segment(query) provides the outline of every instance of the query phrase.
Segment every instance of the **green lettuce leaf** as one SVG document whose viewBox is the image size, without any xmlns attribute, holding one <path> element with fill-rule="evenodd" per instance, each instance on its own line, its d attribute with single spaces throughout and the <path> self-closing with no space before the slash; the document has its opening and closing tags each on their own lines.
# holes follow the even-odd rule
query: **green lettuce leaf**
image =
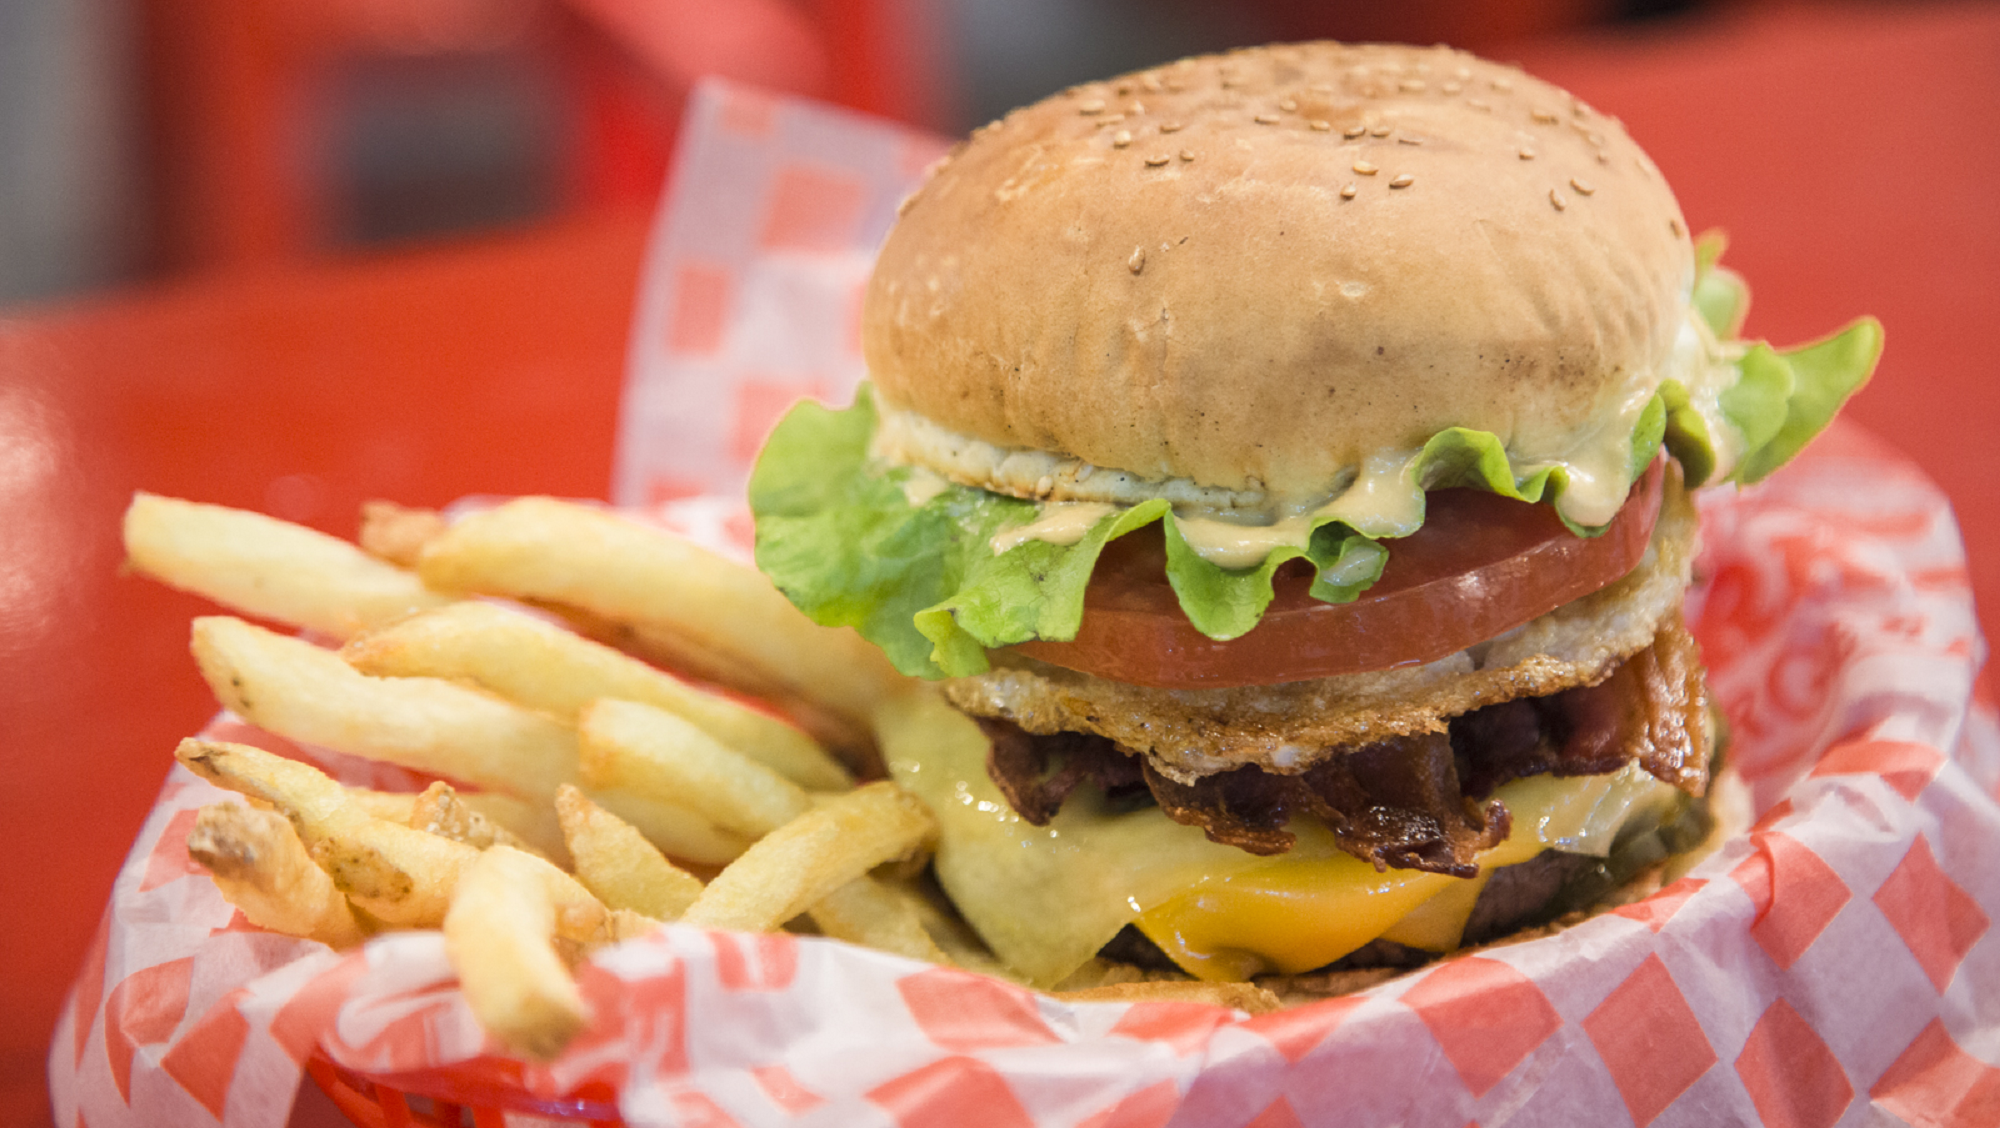
<svg viewBox="0 0 2000 1128">
<path fill-rule="evenodd" d="M 1704 417 L 1694 408 L 1690 394 L 1680 380 L 1664 380 L 1655 397 L 1663 412 L 1662 441 L 1670 454 L 1681 464 L 1684 484 L 1690 489 L 1706 483 L 1714 471 L 1716 461 L 1713 443 Z"/>
<path fill-rule="evenodd" d="M 1749 308 L 1749 291 L 1741 275 L 1720 265 L 1719 260 L 1727 244 L 1726 236 L 1719 230 L 1710 229 L 1697 238 L 1695 244 L 1696 271 L 1691 304 L 1717 339 L 1732 339 L 1739 333 Z"/>
<path fill-rule="evenodd" d="M 1753 485 L 1797 455 L 1871 375 L 1882 351 L 1884 330 L 1876 319 L 1864 316 L 1829 337 L 1781 351 L 1764 342 L 1753 343 L 1734 360 L 1740 378 L 1718 396 L 1722 414 L 1743 436 L 1743 452 L 1728 480 Z M 1727 341 L 1739 333 L 1749 307 L 1749 292 L 1742 278 L 1718 263 L 1728 241 L 1721 231 L 1704 232 L 1695 242 L 1694 308 L 1716 338 Z M 1714 469 L 1713 449 L 1704 419 L 1690 406 L 1688 392 L 1676 381 L 1665 381 L 1660 391 L 1667 413 L 1666 444 L 1683 466 L 1685 480 L 1691 487 L 1705 483 Z"/>
<path fill-rule="evenodd" d="M 928 494 L 908 490 L 913 470 L 876 465 L 867 454 L 878 416 L 868 387 L 843 411 L 803 402 L 782 419 L 760 456 L 750 482 L 758 564 L 787 596 L 819 623 L 853 627 L 881 647 L 900 670 L 919 677 L 968 676 L 988 669 L 987 650 L 1033 639 L 1071 640 L 1081 623 L 1085 590 L 1104 546 L 1118 537 L 1160 521 L 1166 546 L 1167 578 L 1191 623 L 1213 639 L 1237 638 L 1255 627 L 1273 598 L 1272 576 L 1285 562 L 1303 557 L 1316 569 L 1311 595 L 1326 602 L 1351 602 L 1375 582 L 1393 548 L 1328 516 L 1312 527 L 1307 545 L 1276 548 L 1254 567 L 1229 570 L 1208 562 L 1191 547 L 1166 502 L 1158 499 L 1105 515 L 1073 545 L 1028 540 L 998 555 L 990 547 L 996 533 L 1036 520 L 1041 508 L 1033 502 L 951 484 Z M 1728 480 L 1754 484 L 1797 453 L 1871 373 L 1883 343 L 1880 324 L 1865 317 L 1827 339 L 1780 352 L 1765 344 L 1730 348 L 1738 377 L 1718 395 L 1721 416 L 1744 437 L 1743 454 Z M 1430 489 L 1470 486 L 1527 502 L 1556 501 L 1569 486 L 1568 469 L 1558 464 L 1517 470 L 1496 434 L 1450 427 L 1431 437 L 1407 469 L 1410 485 Z M 1643 411 L 1632 434 L 1628 470 L 1635 479 L 1663 447 L 1680 462 L 1690 485 L 1709 481 L 1717 463 L 1710 425 L 1683 385 L 1669 379 Z M 1705 237 L 1698 246 L 1697 309 L 1713 330 L 1733 330 L 1748 302 L 1740 281 L 1716 265 L 1720 237 Z M 1574 533 L 1587 536 L 1601 532 L 1563 518 Z M 1374 532 L 1406 536 L 1410 527 Z"/>
<path fill-rule="evenodd" d="M 1231 571 L 1213 565 L 1189 549 L 1162 499 L 1109 513 L 1072 546 L 1029 540 L 997 556 L 989 547 L 995 533 L 1034 520 L 1036 504 L 953 484 L 915 505 L 905 491 L 911 470 L 872 466 L 865 453 L 877 419 L 871 395 L 864 387 L 854 406 L 841 412 L 806 402 L 794 408 L 773 432 L 752 475 L 749 500 L 757 517 L 756 562 L 790 599 L 822 624 L 852 626 L 883 649 L 900 670 L 919 676 L 964 676 L 987 670 L 986 649 L 1033 639 L 1073 639 L 1082 618 L 1084 593 L 1100 552 L 1110 540 L 1155 522 L 1166 522 L 1168 577 L 1192 621 L 1215 638 L 1235 637 L 1255 626 L 1272 597 L 1271 575 L 1285 560 L 1305 556 L 1319 572 L 1312 591 L 1320 598 L 1351 599 L 1378 577 L 1386 554 L 1376 543 L 1329 521 L 1316 530 L 1308 547 L 1275 549 L 1257 568 Z"/>
<path fill-rule="evenodd" d="M 1810 440 L 1824 428 L 1850 396 L 1868 381 L 1879 358 L 1885 338 L 1881 324 L 1873 318 L 1864 316 L 1833 335 L 1779 352 L 1760 342 L 1745 353 L 1742 362 L 1743 382 L 1723 393 L 1720 403 L 1724 414 L 1747 436 L 1755 432 L 1758 441 L 1749 444 L 1730 479 L 1743 484 L 1757 483 L 1798 454 Z M 1779 387 L 1784 389 L 1782 399 L 1773 393 Z M 1741 397 L 1734 393 L 1749 388 Z"/>
</svg>

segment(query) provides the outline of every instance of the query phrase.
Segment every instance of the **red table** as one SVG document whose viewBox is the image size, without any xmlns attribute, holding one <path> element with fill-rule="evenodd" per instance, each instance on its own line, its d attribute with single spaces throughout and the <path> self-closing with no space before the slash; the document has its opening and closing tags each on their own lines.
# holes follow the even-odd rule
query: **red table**
<svg viewBox="0 0 2000 1128">
<path fill-rule="evenodd" d="M 215 281 L 53 310 L 0 313 L 0 756 L 9 788 L 0 833 L 0 1016 L 0 1124 L 44 1122 L 43 1066 L 50 1028 L 119 862 L 166 769 L 171 747 L 213 709 L 186 653 L 186 624 L 201 602 L 118 574 L 117 516 L 134 487 L 266 510 L 349 536 L 365 497 L 432 505 L 474 492 L 600 495 L 606 489 L 626 325 L 645 230 L 642 216 L 578 222 L 393 258 Z M 1522 47 L 1521 61 L 1623 118 L 1676 184 L 1692 222 L 1731 229 L 1731 262 L 1751 277 L 1757 300 L 1749 328 L 1787 344 L 1865 311 L 1881 316 L 1890 337 L 1883 368 L 1852 414 L 1912 455 L 1951 493 L 1965 524 L 1982 605 L 2000 605 L 2000 449 L 2000 394 L 1987 377 L 2000 305 L 2000 148 L 1990 132 L 2000 116 L 2000 11 L 1986 6 L 1904 10 L 1792 9 L 1640 41 L 1583 40 Z"/>
</svg>

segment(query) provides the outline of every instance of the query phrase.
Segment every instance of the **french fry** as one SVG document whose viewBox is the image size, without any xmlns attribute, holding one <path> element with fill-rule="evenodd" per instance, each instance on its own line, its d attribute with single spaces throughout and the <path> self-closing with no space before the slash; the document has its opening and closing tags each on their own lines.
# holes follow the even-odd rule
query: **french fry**
<svg viewBox="0 0 2000 1128">
<path fill-rule="evenodd" d="M 526 849 L 562 865 L 567 864 L 566 848 L 552 805 L 534 803 L 515 796 L 497 792 L 454 791 L 455 801 L 470 812 L 524 843 Z M 419 796 L 417 792 L 393 792 L 354 787 L 348 787 L 349 798 L 374 817 L 411 826 Z"/>
<path fill-rule="evenodd" d="M 1264 988 L 1248 982 L 1213 982 L 1190 980 L 1146 980 L 1142 981 L 1114 983 L 1084 989 L 1051 992 L 1055 997 L 1070 1001 L 1101 1002 L 1172 1001 L 1203 1003 L 1258 1014 L 1280 1009 L 1282 1003 L 1278 996 Z"/>
<path fill-rule="evenodd" d="M 721 828 L 753 836 L 768 833 L 806 811 L 813 801 L 805 791 L 770 769 L 721 745 L 699 729 L 671 713 L 637 702 L 603 699 L 584 708 L 577 728 L 580 775 L 591 786 L 617 788 L 688 806 Z"/>
<path fill-rule="evenodd" d="M 461 873 L 480 853 L 470 846 L 373 817 L 339 784 L 315 768 L 247 745 L 189 737 L 181 742 L 175 754 L 182 764 L 213 783 L 269 805 L 288 819 L 314 860 L 353 903 L 388 925 L 433 928 L 441 922 Z"/>
<path fill-rule="evenodd" d="M 699 879 L 669 862 L 638 830 L 593 802 L 578 789 L 568 786 L 559 788 L 554 802 L 578 880 L 610 908 L 632 910 L 656 921 L 676 920 L 694 901 L 704 887 Z"/>
<path fill-rule="evenodd" d="M 414 572 L 371 557 L 352 544 L 317 531 L 257 513 L 137 492 L 124 516 L 123 535 L 129 565 L 138 572 L 175 588 L 196 593 L 245 614 L 346 638 L 363 629 L 452 601 L 452 597 L 427 588 Z"/>
<path fill-rule="evenodd" d="M 414 568 L 423 546 L 447 526 L 443 518 L 436 510 L 406 507 L 386 500 L 363 501 L 358 543 L 362 551 L 373 557 L 407 568 Z"/>
<path fill-rule="evenodd" d="M 348 786 L 347 790 L 350 801 L 371 816 L 391 822 L 409 825 L 415 808 L 418 793 L 384 791 Z"/>
<path fill-rule="evenodd" d="M 436 679 L 367 677 L 351 668 L 335 652 L 228 617 L 210 616 L 194 621 L 192 650 L 200 670 L 219 700 L 251 723 L 285 737 L 543 801 L 550 799 L 557 785 L 576 780 L 576 741 L 573 729 L 547 717 L 478 691 Z"/>
<path fill-rule="evenodd" d="M 552 804 L 527 800 L 514 795 L 493 791 L 474 792 L 461 790 L 457 793 L 458 801 L 471 811 L 525 843 L 525 848 L 560 865 L 566 864 L 567 854 Z"/>
<path fill-rule="evenodd" d="M 467 1002 L 483 1027 L 512 1050 L 544 1061 L 553 1057 L 588 1023 L 590 1013 L 557 947 L 556 937 L 593 942 L 608 938 L 608 915 L 603 905 L 571 877 L 545 861 L 506 846 L 494 846 L 467 868 L 442 923 L 449 958 L 458 972 Z"/>
<path fill-rule="evenodd" d="M 199 813 L 187 839 L 188 855 L 208 872 L 227 900 L 259 927 L 344 948 L 358 943 L 366 936 L 345 896 L 340 893 L 330 876 L 316 865 L 289 821 L 280 814 L 231 802 L 204 806 Z"/>
<path fill-rule="evenodd" d="M 914 902 L 917 896 L 899 884 L 865 874 L 812 904 L 807 913 L 822 935 L 887 952 L 939 964 L 952 962 L 925 929 L 921 915 Z"/>
<path fill-rule="evenodd" d="M 835 750 L 848 768 L 872 775 L 880 768 L 871 730 L 849 710 L 841 710 L 814 700 L 778 681 L 742 657 L 719 654 L 703 642 L 685 636 L 669 626 L 650 623 L 616 623 L 566 608 L 564 616 L 581 628 L 589 628 L 595 637 L 645 658 L 648 662 L 767 701 L 827 748 Z"/>
<path fill-rule="evenodd" d="M 884 781 L 824 801 L 761 839 L 715 877 L 682 918 L 684 922 L 710 928 L 755 931 L 771 931 L 880 864 L 902 857 L 936 839 L 937 821 L 921 800 Z"/>
<path fill-rule="evenodd" d="M 588 794 L 594 802 L 635 828 L 650 842 L 670 858 L 703 866 L 722 866 L 740 856 L 754 842 L 754 837 L 722 829 L 691 808 L 618 788 L 590 787 Z"/>
<path fill-rule="evenodd" d="M 617 943 L 647 935 L 660 927 L 663 922 L 629 909 L 613 908 L 610 913 L 607 926 L 608 942 Z"/>
<path fill-rule="evenodd" d="M 721 743 L 779 772 L 801 786 L 822 791 L 850 788 L 854 780 L 838 762 L 799 728 L 717 694 L 704 692 L 653 666 L 541 619 L 489 603 L 469 600 L 401 620 L 351 639 L 340 653 L 360 672 L 378 676 L 425 676 L 469 681 L 520 704 L 571 721 L 592 699 L 612 697 L 647 703 L 681 717 Z"/>
<path fill-rule="evenodd" d="M 442 781 L 433 781 L 415 800 L 408 823 L 413 828 L 461 842 L 481 850 L 500 844 L 535 854 L 534 849 L 502 826 L 486 818 L 465 801 L 453 787 Z"/>
<path fill-rule="evenodd" d="M 750 692 L 802 698 L 864 730 L 875 702 L 903 682 L 883 656 L 851 630 L 820 627 L 797 610 L 756 570 L 724 559 L 685 540 L 599 508 L 531 496 L 464 517 L 425 546 L 418 568 L 426 582 L 442 590 L 493 594 L 576 607 L 605 619 L 671 634 L 710 655 Z"/>
</svg>

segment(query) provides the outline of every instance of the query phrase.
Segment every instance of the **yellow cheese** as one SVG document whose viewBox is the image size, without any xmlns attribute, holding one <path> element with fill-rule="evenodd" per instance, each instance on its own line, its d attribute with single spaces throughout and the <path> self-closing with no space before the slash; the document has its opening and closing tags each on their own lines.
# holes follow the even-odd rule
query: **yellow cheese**
<svg viewBox="0 0 2000 1128">
<path fill-rule="evenodd" d="M 1470 879 L 1453 882 L 1384 931 L 1379 938 L 1423 950 L 1442 953 L 1458 948 L 1473 908 L 1492 874 L 1492 868 L 1482 868 L 1478 875 Z"/>
<path fill-rule="evenodd" d="M 1139 928 L 1184 970 L 1202 979 L 1239 981 L 1264 972 L 1301 973 L 1335 961 L 1418 916 L 1406 932 L 1414 946 L 1445 950 L 1453 948 L 1490 869 L 1527 860 L 1547 848 L 1538 835 L 1542 819 L 1520 819 L 1519 814 L 1508 839 L 1478 856 L 1481 876 L 1469 879 L 1405 869 L 1375 870 L 1372 865 L 1344 853 L 1308 862 L 1283 854 L 1237 874 L 1208 880 L 1136 918 Z M 1545 797 L 1552 788 L 1508 786 L 1497 793 L 1510 810 Z"/>
<path fill-rule="evenodd" d="M 1004 961 L 1037 985 L 1052 985 L 1084 963 L 1127 924 L 1135 922 L 1190 973 L 1207 978 L 1240 978 L 1266 968 L 1300 972 L 1331 961 L 1388 932 L 1422 909 L 1402 935 L 1455 940 L 1477 891 L 1464 879 L 1406 870 L 1378 871 L 1340 850 L 1329 830 L 1310 819 L 1293 819 L 1296 847 L 1282 856 L 1264 858 L 1209 841 L 1200 830 L 1166 820 L 1156 808 L 1116 810 L 1088 786 L 1076 792 L 1046 827 L 1033 827 L 1012 810 L 985 773 L 987 741 L 976 725 L 927 690 L 888 702 L 876 720 L 893 778 L 928 802 L 942 826 L 935 862 L 939 879 L 965 917 Z M 1550 847 L 1603 855 L 1616 829 L 1632 812 L 1671 799 L 1673 790 L 1634 768 L 1612 775 L 1560 780 L 1545 776 L 1512 782 L 1495 793 L 1514 815 L 1510 839 L 1481 856 L 1482 866 L 1513 864 Z"/>
</svg>

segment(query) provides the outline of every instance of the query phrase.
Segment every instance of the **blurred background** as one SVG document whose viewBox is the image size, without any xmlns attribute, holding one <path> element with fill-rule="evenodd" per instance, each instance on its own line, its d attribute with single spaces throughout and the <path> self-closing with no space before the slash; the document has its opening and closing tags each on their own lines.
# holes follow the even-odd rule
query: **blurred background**
<svg viewBox="0 0 2000 1128">
<path fill-rule="evenodd" d="M 1446 41 L 1525 66 L 1621 118 L 1668 175 L 1694 228 L 1727 227 L 1731 262 L 1754 286 L 1750 334 L 1797 344 L 1871 311 L 1888 326 L 1883 366 L 1847 413 L 1932 475 L 1958 507 L 1989 638 L 2000 628 L 2000 388 L 1988 339 L 2000 309 L 2000 3 L 1753 0 L 0 0 L 0 906 L 0 1124 L 45 1124 L 48 1039 L 118 868 L 162 781 L 168 750 L 215 709 L 186 652 L 188 618 L 212 609 L 196 598 L 120 575 L 119 516 L 135 488 L 262 510 L 351 538 L 363 498 L 436 506 L 473 493 L 606 494 L 634 296 L 683 101 L 697 77 L 716 73 L 954 134 L 1063 86 L 1195 52 L 1288 38 Z"/>
<path fill-rule="evenodd" d="M 1741 0 L 1414 0 L 1391 4 L 1318 0 L 400 0 L 8 0 L 0 6 L 0 302 L 38 301 L 185 274 L 366 251 L 533 222 L 584 210 L 650 206 L 665 174 L 681 97 L 697 74 L 716 73 L 823 98 L 954 133 L 1071 83 L 1217 47 L 1316 37 L 1447 41 L 1486 52 L 1532 37 L 1601 26 L 1641 34 L 1662 24 L 1754 6 Z"/>
</svg>

